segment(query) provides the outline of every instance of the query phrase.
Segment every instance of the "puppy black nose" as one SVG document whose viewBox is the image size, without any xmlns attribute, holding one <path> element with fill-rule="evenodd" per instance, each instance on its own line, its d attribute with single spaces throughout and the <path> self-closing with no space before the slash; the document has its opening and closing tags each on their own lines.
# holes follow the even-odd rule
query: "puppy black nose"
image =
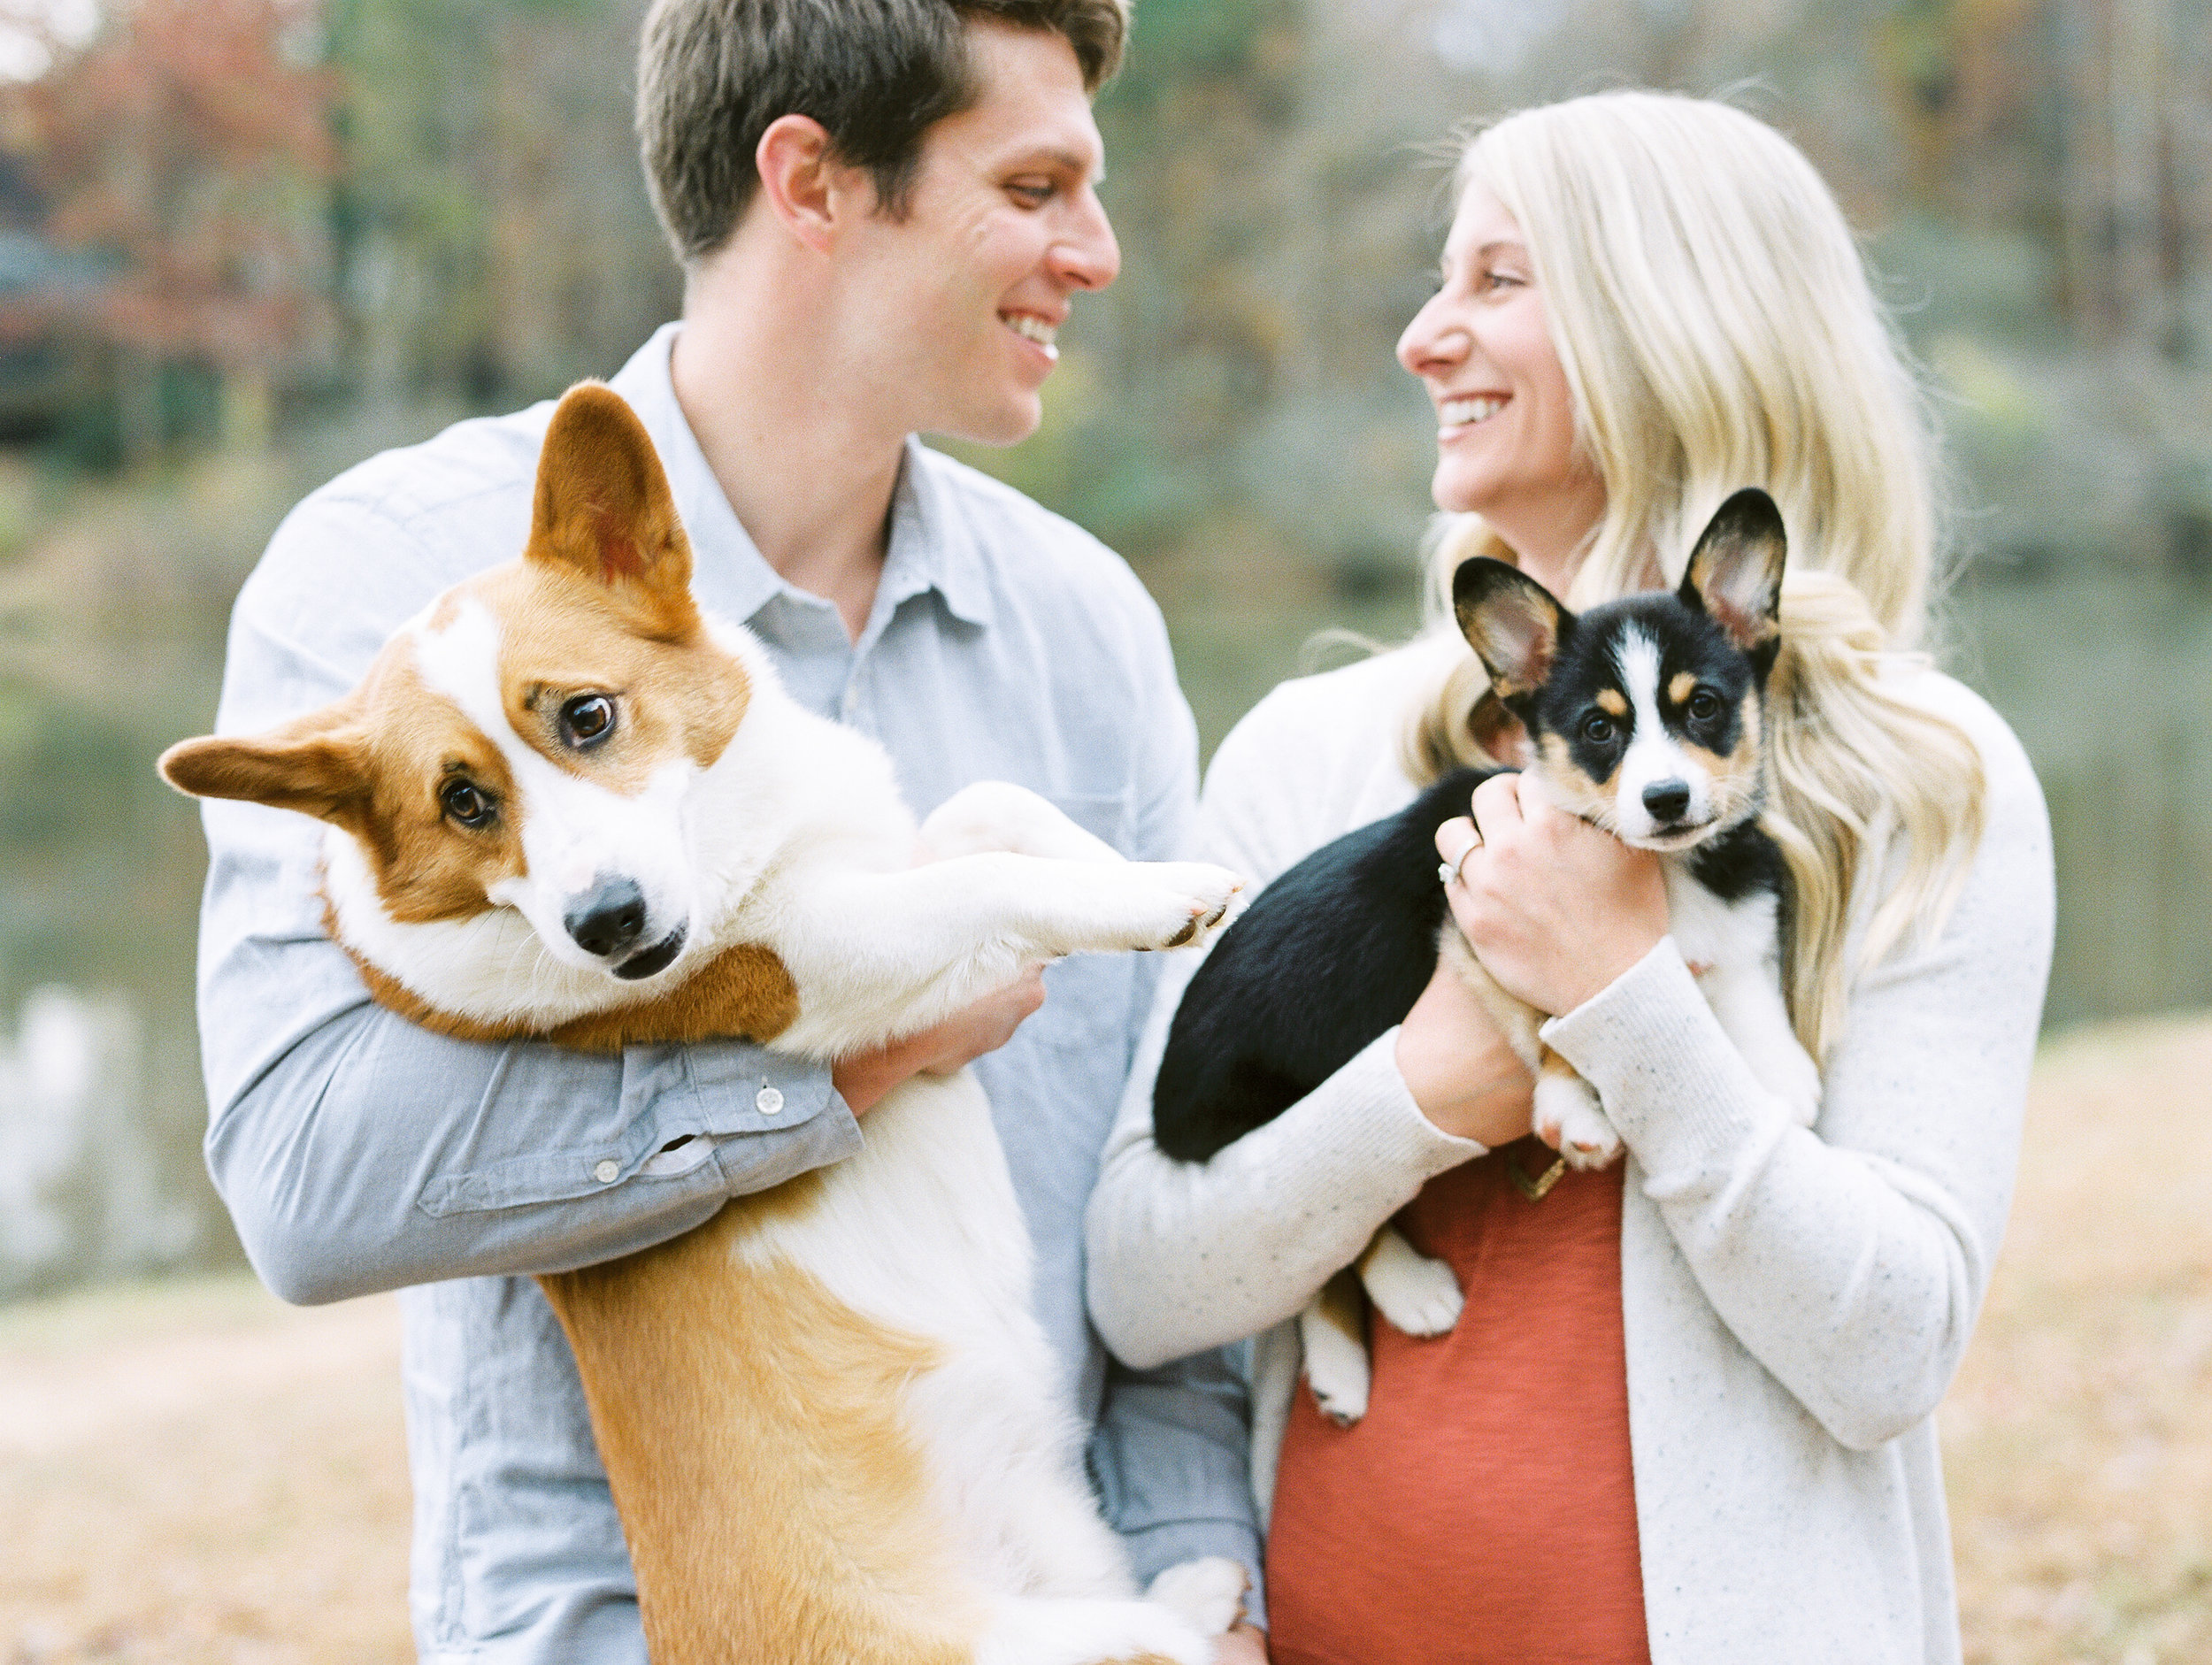
<svg viewBox="0 0 2212 1665">
<path fill-rule="evenodd" d="M 603 879 L 565 914 L 563 923 L 575 942 L 587 952 L 601 957 L 607 957 L 634 943 L 646 928 L 647 905 L 638 885 L 629 879 Z"/>
<path fill-rule="evenodd" d="M 1680 819 L 1688 809 L 1692 794 L 1687 784 L 1680 780 L 1665 780 L 1649 785 L 1643 790 L 1642 802 L 1648 813 L 1658 822 L 1671 822 Z"/>
</svg>

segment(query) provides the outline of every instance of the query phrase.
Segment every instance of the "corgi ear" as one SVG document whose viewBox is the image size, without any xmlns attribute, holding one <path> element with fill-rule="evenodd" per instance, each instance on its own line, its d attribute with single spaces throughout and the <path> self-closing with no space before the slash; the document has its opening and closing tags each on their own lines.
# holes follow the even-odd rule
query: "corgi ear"
<svg viewBox="0 0 2212 1665">
<path fill-rule="evenodd" d="M 320 710 L 258 737 L 204 737 L 179 742 L 163 753 L 157 764 L 163 778 L 178 791 L 196 797 L 245 801 L 304 813 L 358 832 L 371 797 L 365 738 L 342 704 Z"/>
<path fill-rule="evenodd" d="M 1461 630 L 1481 659 L 1501 699 L 1509 701 L 1534 690 L 1548 679 L 1562 641 L 1574 618 L 1539 583 L 1508 564 L 1490 557 L 1476 557 L 1462 564 L 1455 573 L 1453 587 L 1455 613 Z"/>
<path fill-rule="evenodd" d="M 1716 512 L 1694 549 L 1678 595 L 1683 602 L 1712 617 L 1740 650 L 1748 653 L 1778 639 L 1780 592 L 1786 556 L 1786 534 L 1778 509 L 1765 490 L 1748 487 L 1732 495 Z"/>
<path fill-rule="evenodd" d="M 643 425 L 625 400 L 604 384 L 585 381 L 568 390 L 553 414 L 543 443 L 536 479 L 532 531 L 525 552 L 528 561 L 572 572 L 603 589 L 653 638 L 680 640 L 698 629 L 699 618 L 691 594 L 692 556 L 664 470 Z"/>
</svg>

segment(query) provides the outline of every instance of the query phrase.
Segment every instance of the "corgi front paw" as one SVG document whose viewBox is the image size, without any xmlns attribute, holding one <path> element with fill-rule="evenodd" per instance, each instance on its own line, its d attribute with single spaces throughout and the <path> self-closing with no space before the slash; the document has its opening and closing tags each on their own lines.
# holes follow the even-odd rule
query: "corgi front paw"
<svg viewBox="0 0 2212 1665">
<path fill-rule="evenodd" d="M 1578 1077 L 1548 1072 L 1540 1077 L 1534 1092 L 1534 1131 L 1556 1148 L 1571 1167 L 1580 1170 L 1601 1169 L 1616 1159 L 1622 1150 L 1622 1141 L 1606 1116 L 1595 1091 Z"/>
<path fill-rule="evenodd" d="M 1449 1264 L 1417 1254 L 1393 1233 L 1395 1252 L 1380 1247 L 1362 1263 L 1362 1281 L 1376 1309 L 1403 1334 L 1423 1338 L 1444 1335 L 1455 1328 L 1465 1300 Z"/>
<path fill-rule="evenodd" d="M 1146 1599 L 1171 1609 L 1205 1637 L 1223 1636 L 1242 1618 L 1249 1577 L 1242 1564 L 1227 1557 L 1213 1556 L 1179 1563 L 1159 1573 L 1147 1589 Z"/>
<path fill-rule="evenodd" d="M 1108 917 L 1102 924 L 1105 940 L 1082 943 L 1080 947 L 1112 949 L 1161 950 L 1198 946 L 1210 940 L 1233 917 L 1240 903 L 1245 881 L 1225 870 L 1205 863 L 1131 863 L 1084 870 L 1102 892 Z"/>
</svg>

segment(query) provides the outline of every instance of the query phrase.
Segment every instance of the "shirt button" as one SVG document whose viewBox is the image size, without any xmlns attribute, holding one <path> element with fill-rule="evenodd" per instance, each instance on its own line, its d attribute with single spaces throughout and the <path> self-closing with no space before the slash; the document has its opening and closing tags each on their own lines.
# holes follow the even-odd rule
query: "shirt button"
<svg viewBox="0 0 2212 1665">
<path fill-rule="evenodd" d="M 780 1112 L 785 1101 L 783 1094 L 775 1086 L 764 1085 L 756 1095 L 756 1108 L 764 1116 L 773 1116 Z"/>
<path fill-rule="evenodd" d="M 611 1184 L 616 1180 L 620 1171 L 618 1163 L 611 1159 L 603 1159 L 597 1163 L 593 1170 L 595 1178 L 603 1184 Z"/>
</svg>

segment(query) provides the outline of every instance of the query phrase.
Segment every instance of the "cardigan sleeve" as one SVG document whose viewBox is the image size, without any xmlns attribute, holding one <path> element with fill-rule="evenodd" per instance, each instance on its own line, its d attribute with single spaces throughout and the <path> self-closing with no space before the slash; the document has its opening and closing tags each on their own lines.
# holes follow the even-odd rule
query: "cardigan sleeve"
<svg viewBox="0 0 2212 1665">
<path fill-rule="evenodd" d="M 1394 1064 L 1395 1027 L 1380 1036 L 1307 1097 L 1202 1163 L 1180 1162 L 1158 1152 L 1151 1135 L 1151 1094 L 1175 1008 L 1202 956 L 1179 955 L 1168 962 L 1104 1156 L 1087 1217 L 1088 1294 L 1094 1321 L 1114 1353 L 1140 1368 L 1253 1335 L 1296 1313 L 1432 1175 L 1484 1153 L 1482 1145 L 1441 1132 L 1416 1107 Z M 1329 793 L 1299 761 L 1321 755 L 1293 684 L 1257 707 L 1224 743 L 1209 774 L 1201 814 L 1200 855 L 1263 885 L 1340 831 Z"/>
<path fill-rule="evenodd" d="M 1671 939 L 1586 1005 L 1546 1024 L 1542 1034 L 1599 1092 L 1667 1226 L 1715 1311 L 1745 1347 L 1839 1443 L 1864 1450 L 1898 1435 L 1932 1413 L 1960 1362 L 1986 1286 L 2009 1205 L 2027 1085 L 2051 951 L 2055 908 L 2050 837 L 2040 792 L 2017 741 L 1987 706 L 1946 681 L 1932 700 L 1973 736 L 1984 759 L 1985 831 L 1958 901 L 1937 941 L 1895 954 L 1854 982 L 1844 1033 L 1826 1063 L 1818 1124 L 1805 1130 L 1756 1081 L 1705 1003 Z"/>
</svg>

